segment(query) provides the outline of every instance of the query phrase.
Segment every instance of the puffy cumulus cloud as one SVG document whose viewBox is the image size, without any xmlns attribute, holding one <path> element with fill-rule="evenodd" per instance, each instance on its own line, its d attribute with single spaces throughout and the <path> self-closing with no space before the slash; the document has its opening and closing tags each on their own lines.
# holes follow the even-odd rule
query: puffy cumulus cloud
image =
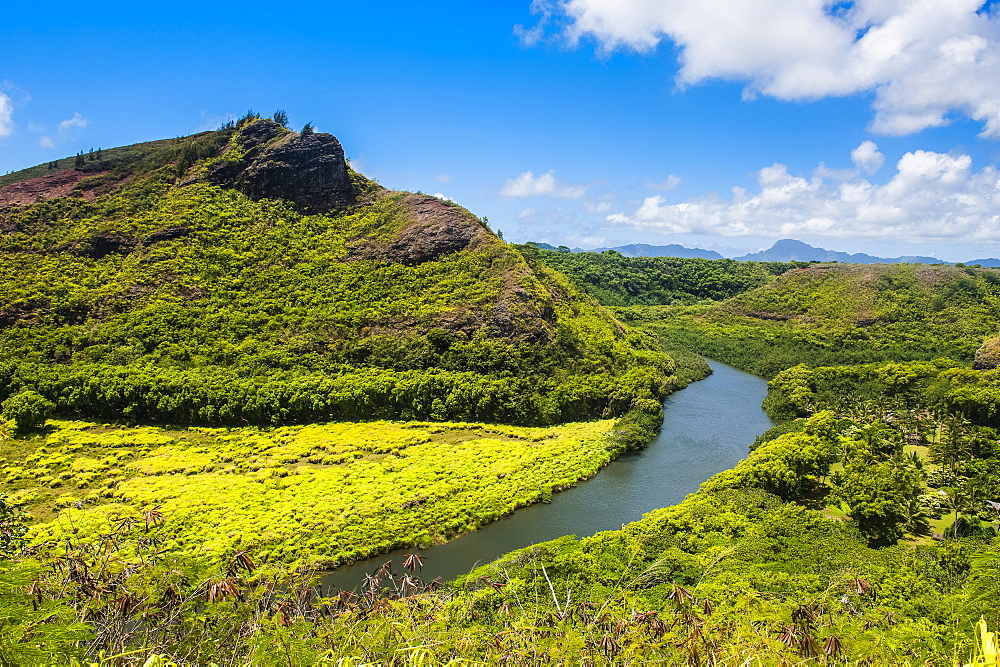
<svg viewBox="0 0 1000 667">
<path fill-rule="evenodd" d="M 454 199 L 451 197 L 446 195 L 439 192 L 440 193 L 434 193 L 432 196 L 441 200 L 454 202 Z"/>
<path fill-rule="evenodd" d="M 680 68 L 676 82 L 683 87 L 714 78 L 747 82 L 746 96 L 762 94 L 785 100 L 805 100 L 875 91 L 873 130 L 898 136 L 949 123 L 949 114 L 957 111 L 983 123 L 985 136 L 1000 137 L 1000 14 L 1000 9 L 983 9 L 984 0 L 854 0 L 846 3 L 827 0 L 670 0 L 559 0 L 557 7 L 563 32 L 574 44 L 584 37 L 593 37 L 605 51 L 624 48 L 647 52 L 667 38 L 679 48 Z M 553 24 L 551 2 L 539 10 L 545 25 Z"/>
<path fill-rule="evenodd" d="M 776 164 L 759 170 L 757 192 L 734 188 L 729 199 L 710 197 L 679 203 L 669 203 L 661 194 L 646 198 L 632 214 L 616 213 L 606 218 L 612 224 L 665 233 L 695 233 L 730 236 L 757 235 L 775 237 L 803 235 L 880 240 L 903 240 L 915 242 L 944 242 L 951 241 L 1000 243 L 1000 173 L 992 166 L 973 172 L 971 157 L 918 150 L 904 154 L 897 163 L 895 175 L 884 185 L 872 184 L 857 171 L 848 174 L 818 170 L 809 178 L 790 174 L 784 165 Z"/>
<path fill-rule="evenodd" d="M 868 173 L 873 173 L 879 170 L 884 162 L 884 155 L 878 151 L 877 144 L 869 140 L 865 140 L 856 148 L 851 153 L 852 162 L 859 168 Z"/>
<path fill-rule="evenodd" d="M 89 121 L 79 113 L 74 113 L 73 117 L 62 121 L 58 125 L 59 130 L 64 132 L 74 128 L 81 128 L 86 127 Z"/>
<path fill-rule="evenodd" d="M 536 196 L 548 196 L 569 199 L 579 199 L 586 193 L 587 187 L 579 185 L 564 185 L 557 183 L 553 169 L 536 177 L 533 172 L 529 170 L 520 174 L 514 178 L 506 180 L 503 186 L 499 191 L 500 195 L 507 198 L 514 198 Z"/>
<path fill-rule="evenodd" d="M 531 170 L 520 174 L 515 178 L 506 180 L 504 185 L 500 190 L 501 195 L 507 197 L 522 197 L 552 194 L 556 188 L 554 173 L 552 170 L 536 178 Z"/>
<path fill-rule="evenodd" d="M 0 138 L 4 138 L 12 134 L 14 129 L 13 114 L 13 104 L 10 97 L 0 92 Z"/>
<path fill-rule="evenodd" d="M 41 148 L 50 149 L 55 147 L 55 141 L 49 136 L 43 136 L 38 139 L 38 144 Z"/>
</svg>

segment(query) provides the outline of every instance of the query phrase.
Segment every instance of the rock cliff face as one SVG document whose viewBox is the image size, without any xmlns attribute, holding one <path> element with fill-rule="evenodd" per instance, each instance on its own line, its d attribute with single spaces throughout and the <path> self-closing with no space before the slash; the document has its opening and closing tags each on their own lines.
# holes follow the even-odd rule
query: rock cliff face
<svg viewBox="0 0 1000 667">
<path fill-rule="evenodd" d="M 407 194 L 399 202 L 410 221 L 390 240 L 381 242 L 371 238 L 356 239 L 350 247 L 348 259 L 373 259 L 410 266 L 437 259 L 448 254 L 473 247 L 489 235 L 477 218 L 465 209 L 430 196 L 419 194 Z"/>
<path fill-rule="evenodd" d="M 994 338 L 986 341 L 980 349 L 976 353 L 973 360 L 972 368 L 976 370 L 990 370 L 1000 366 L 1000 338 Z"/>
<path fill-rule="evenodd" d="M 324 133 L 316 133 L 305 135 L 290 132 L 273 121 L 262 119 L 245 125 L 235 137 L 236 147 L 232 148 L 210 167 L 206 178 L 214 184 L 237 189 L 254 199 L 272 198 L 289 200 L 301 211 L 311 213 L 325 213 L 346 208 L 356 203 L 342 147 L 334 136 Z"/>
</svg>

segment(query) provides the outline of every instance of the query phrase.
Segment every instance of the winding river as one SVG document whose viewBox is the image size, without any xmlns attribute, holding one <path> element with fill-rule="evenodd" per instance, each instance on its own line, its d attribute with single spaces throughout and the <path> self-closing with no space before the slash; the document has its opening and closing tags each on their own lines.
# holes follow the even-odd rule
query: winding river
<svg viewBox="0 0 1000 667">
<path fill-rule="evenodd" d="M 507 517 L 447 543 L 426 550 L 404 549 L 338 568 L 322 578 L 324 586 L 356 590 L 364 576 L 392 558 L 399 569 L 405 554 L 419 552 L 425 560 L 420 576 L 425 582 L 439 577 L 447 581 L 508 552 L 567 535 L 588 536 L 600 531 L 616 529 L 652 510 L 678 503 L 712 475 L 730 468 L 745 457 L 754 438 L 773 424 L 759 407 L 766 394 L 766 381 L 717 362 L 709 361 L 713 374 L 668 397 L 664 403 L 665 417 L 661 434 L 646 449 L 619 457 L 591 479 L 553 496 L 552 502 L 522 508 Z"/>
</svg>

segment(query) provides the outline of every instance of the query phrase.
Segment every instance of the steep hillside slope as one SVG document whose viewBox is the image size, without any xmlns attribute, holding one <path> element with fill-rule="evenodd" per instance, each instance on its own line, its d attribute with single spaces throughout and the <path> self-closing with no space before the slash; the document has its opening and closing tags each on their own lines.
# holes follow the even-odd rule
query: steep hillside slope
<svg viewBox="0 0 1000 667">
<path fill-rule="evenodd" d="M 269 120 L 249 116 L 234 127 L 190 137 L 106 151 L 76 159 L 74 170 L 35 168 L 6 176 L 0 186 L 0 399 L 30 387 L 55 401 L 63 414 L 183 423 L 274 423 L 360 417 L 451 418 L 539 423 L 622 414 L 639 401 L 660 398 L 670 385 L 672 362 L 641 334 L 630 333 L 593 301 L 579 294 L 554 272 L 532 263 L 500 240 L 466 209 L 428 196 L 388 191 L 350 170 L 338 141 L 329 134 L 296 134 Z"/>
</svg>

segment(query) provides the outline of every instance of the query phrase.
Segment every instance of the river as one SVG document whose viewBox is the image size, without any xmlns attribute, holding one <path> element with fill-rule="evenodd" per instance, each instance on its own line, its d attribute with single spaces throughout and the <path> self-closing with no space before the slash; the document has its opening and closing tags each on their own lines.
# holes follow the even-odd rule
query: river
<svg viewBox="0 0 1000 667">
<path fill-rule="evenodd" d="M 511 551 L 567 535 L 588 536 L 600 531 L 618 529 L 625 523 L 637 520 L 646 512 L 680 502 L 714 474 L 730 468 L 745 457 L 754 438 L 773 424 L 759 407 L 766 394 L 766 381 L 711 360 L 712 375 L 669 396 L 664 403 L 664 423 L 659 437 L 644 450 L 619 457 L 592 478 L 553 496 L 552 502 L 528 506 L 478 530 L 426 550 L 403 549 L 338 568 L 323 577 L 324 586 L 356 590 L 364 576 L 391 559 L 399 570 L 406 553 L 420 553 L 425 562 L 420 577 L 426 581 L 439 577 L 447 581 Z"/>
</svg>

